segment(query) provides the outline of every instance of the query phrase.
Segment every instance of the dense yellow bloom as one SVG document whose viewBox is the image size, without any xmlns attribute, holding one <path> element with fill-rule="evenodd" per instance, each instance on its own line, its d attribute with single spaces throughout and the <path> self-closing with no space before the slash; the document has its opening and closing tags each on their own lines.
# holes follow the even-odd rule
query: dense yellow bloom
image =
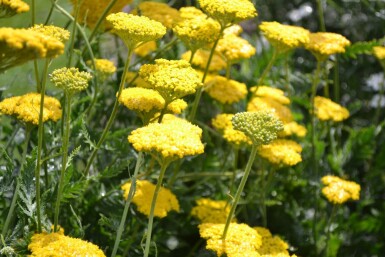
<svg viewBox="0 0 385 257">
<path fill-rule="evenodd" d="M 235 24 L 227 28 L 223 31 L 223 33 L 225 36 L 229 34 L 237 35 L 238 36 L 243 32 L 243 28 L 239 25 L 237 24 Z"/>
<path fill-rule="evenodd" d="M 307 129 L 303 126 L 294 121 L 289 122 L 284 124 L 284 129 L 283 131 L 279 133 L 279 137 L 284 137 L 288 136 L 295 135 L 299 137 L 305 137 L 306 133 L 307 133 Z"/>
<path fill-rule="evenodd" d="M 139 47 L 135 48 L 134 53 L 139 56 L 144 57 L 148 55 L 150 53 L 156 50 L 157 49 L 157 45 L 155 41 L 151 41 L 147 42 L 138 46 Z"/>
<path fill-rule="evenodd" d="M 373 53 L 378 60 L 384 60 L 385 58 L 385 47 L 381 46 L 376 46 L 372 48 L 373 52 Z"/>
<path fill-rule="evenodd" d="M 310 32 L 302 27 L 286 25 L 274 21 L 272 22 L 262 22 L 259 26 L 259 28 L 262 32 L 268 41 L 279 51 L 284 51 L 295 48 L 303 46 L 309 42 L 309 36 Z"/>
<path fill-rule="evenodd" d="M 154 110 L 158 111 L 163 109 L 165 105 L 165 102 L 161 95 L 155 90 L 144 88 L 135 87 L 131 88 L 123 89 L 118 101 L 123 104 L 129 109 L 134 111 L 145 112 L 149 112 Z"/>
<path fill-rule="evenodd" d="M 149 216 L 151 208 L 151 204 L 155 189 L 155 185 L 149 181 L 145 180 L 137 180 L 136 183 L 136 188 L 134 196 L 132 202 L 136 205 L 139 212 L 145 215 Z M 163 218 L 166 217 L 168 212 L 173 211 L 179 212 L 180 208 L 179 203 L 175 195 L 168 189 L 161 187 L 158 196 L 155 207 L 154 214 L 155 217 Z M 127 199 L 131 187 L 131 183 L 129 182 L 121 186 L 121 187 L 124 192 L 124 198 Z"/>
<path fill-rule="evenodd" d="M 247 111 L 252 112 L 263 110 L 269 110 L 272 112 L 285 124 L 290 122 L 294 119 L 293 118 L 291 111 L 288 107 L 274 100 L 267 97 L 253 97 L 250 101 L 247 106 Z"/>
<path fill-rule="evenodd" d="M 138 16 L 121 12 L 117 13 L 114 13 L 107 16 L 106 19 L 112 26 L 112 33 L 117 34 L 123 41 L 129 49 L 133 49 L 140 43 L 151 41 L 161 38 L 166 32 L 166 28 L 159 22 L 155 21 L 143 16 Z"/>
<path fill-rule="evenodd" d="M 290 103 L 290 99 L 288 97 L 284 96 L 284 92 L 282 90 L 275 88 L 267 86 L 261 86 L 263 85 L 259 86 L 251 87 L 250 90 L 253 94 L 255 96 L 267 98 L 272 99 L 275 101 L 285 105 L 287 105 Z"/>
<path fill-rule="evenodd" d="M 29 30 L 39 32 L 44 35 L 55 39 L 60 41 L 60 42 L 64 43 L 68 40 L 70 36 L 70 32 L 67 30 L 60 27 L 55 26 L 51 25 L 47 25 L 39 24 L 41 25 L 36 25 L 33 27 L 29 28 Z"/>
<path fill-rule="evenodd" d="M 92 75 L 90 73 L 86 72 L 82 72 L 77 69 L 79 68 L 68 68 L 64 67 L 64 68 L 57 69 L 53 71 L 50 75 L 51 82 L 52 82 L 59 88 L 71 94 L 77 93 L 84 90 L 88 87 L 88 82 L 92 79 Z"/>
<path fill-rule="evenodd" d="M 99 18 L 110 3 L 110 0 L 97 0 L 99 1 L 91 0 L 70 0 L 74 6 L 75 11 L 80 3 L 79 9 L 79 13 L 78 22 L 85 24 L 90 28 L 94 28 Z M 108 14 L 119 12 L 127 5 L 133 1 L 131 0 L 117 0 L 111 9 Z"/>
<path fill-rule="evenodd" d="M 167 111 L 173 114 L 178 114 L 182 113 L 182 111 L 186 109 L 188 105 L 183 99 L 177 99 L 170 103 L 167 107 Z"/>
<path fill-rule="evenodd" d="M 42 233 L 40 234 L 34 234 L 28 247 L 32 254 L 28 256 L 35 257 L 63 257 L 84 256 L 101 257 L 105 257 L 103 251 L 99 249 L 99 247 L 89 242 L 79 239 L 66 236 L 60 233 Z"/>
<path fill-rule="evenodd" d="M 223 38 L 219 40 L 216 50 L 219 53 L 229 62 L 235 62 L 241 59 L 247 59 L 251 57 L 255 54 L 256 50 L 248 41 L 236 35 L 232 34 L 228 34 L 223 37 Z"/>
<path fill-rule="evenodd" d="M 225 224 L 202 223 L 199 227 L 200 236 L 207 240 L 206 249 L 216 252 L 217 256 L 221 256 L 225 253 L 227 257 L 239 257 L 244 256 L 249 257 L 260 257 L 257 251 L 260 247 L 262 243 L 262 238 L 257 231 L 245 224 L 230 223 L 226 238 L 225 240 L 222 240 L 222 235 L 224 230 Z"/>
<path fill-rule="evenodd" d="M 262 145 L 258 150 L 259 155 L 267 160 L 271 163 L 275 165 L 282 166 L 293 166 L 297 164 L 302 161 L 301 155 L 302 149 L 301 145 L 291 140 L 279 139 L 273 141 L 267 145 Z"/>
<path fill-rule="evenodd" d="M 334 204 L 342 204 L 349 200 L 359 200 L 360 192 L 361 188 L 360 185 L 354 182 L 342 179 L 335 176 L 330 175 L 322 177 L 321 181 L 326 186 L 322 190 L 322 192 L 327 199 Z"/>
<path fill-rule="evenodd" d="M 187 47 L 193 51 L 206 46 L 214 42 L 220 35 L 220 24 L 213 19 L 209 18 L 198 9 L 196 9 L 196 15 L 192 17 L 186 18 L 183 19 L 174 26 L 173 31 L 181 40 Z M 185 8 L 190 11 L 193 7 L 187 7 L 181 8 L 181 12 Z"/>
<path fill-rule="evenodd" d="M 138 15 L 138 13 L 137 9 L 141 10 L 140 11 L 140 15 L 145 16 L 151 19 L 159 22 L 163 24 L 168 29 L 172 28 L 174 24 L 180 20 L 180 14 L 178 10 L 169 6 L 168 4 L 157 2 L 148 1 L 144 2 L 141 2 L 138 6 L 132 13 L 133 14 Z"/>
<path fill-rule="evenodd" d="M 128 140 L 138 152 L 140 151 L 152 153 L 156 155 L 162 160 L 173 160 L 190 155 L 195 155 L 203 153 L 204 147 L 201 141 L 202 130 L 198 127 L 186 121 L 181 121 L 170 121 L 161 124 L 157 123 L 152 123 L 144 127 L 135 130 L 128 136 Z"/>
<path fill-rule="evenodd" d="M 341 53 L 345 53 L 345 47 L 350 46 L 350 41 L 343 36 L 339 34 L 327 32 L 318 32 L 316 33 L 310 33 L 309 38 L 310 38 L 309 42 L 305 46 L 305 48 L 313 53 L 319 60 L 323 60 L 330 55 Z"/>
<path fill-rule="evenodd" d="M 349 111 L 345 108 L 338 104 L 330 100 L 330 99 L 319 96 L 316 96 L 314 100 L 315 115 L 321 120 L 324 121 L 331 120 L 336 122 L 340 122 L 348 118 L 349 116 Z"/>
<path fill-rule="evenodd" d="M 213 18 L 220 22 L 223 27 L 227 27 L 228 26 L 257 16 L 257 12 L 252 2 L 248 0 L 199 0 L 200 7 L 204 10 L 203 11 Z"/>
<path fill-rule="evenodd" d="M 237 113 L 232 117 L 232 122 L 234 129 L 244 132 L 252 141 L 254 145 L 258 146 L 268 144 L 272 141 L 277 138 L 277 133 L 283 130 L 283 123 L 277 118 L 275 114 L 270 111 L 262 110 L 261 111 L 251 112 L 243 112 Z"/>
<path fill-rule="evenodd" d="M 205 83 L 205 91 L 213 98 L 223 104 L 231 104 L 239 101 L 245 98 L 247 94 L 247 88 L 245 84 L 218 75 L 212 78 Z"/>
<path fill-rule="evenodd" d="M 261 257 L 290 257 L 288 250 L 289 246 L 288 244 L 279 237 L 277 236 L 272 236 L 272 235 L 268 229 L 261 227 L 254 227 L 254 228 L 262 237 L 262 243 L 261 247 L 257 250 Z"/>
<path fill-rule="evenodd" d="M 0 113 L 13 116 L 19 120 L 23 122 L 28 123 L 35 125 L 39 125 L 40 105 L 41 95 L 37 93 L 28 93 L 24 95 L 7 98 L 0 102 Z M 45 96 L 43 110 L 43 122 L 50 120 L 57 122 L 61 118 L 62 114 L 61 106 L 59 101 L 53 97 Z"/>
<path fill-rule="evenodd" d="M 5 70 L 33 59 L 42 58 L 53 58 L 63 53 L 64 51 L 64 44 L 54 38 L 48 37 L 40 33 L 26 29 L 21 29 L 5 28 L 0 28 L 0 73 Z"/>
<path fill-rule="evenodd" d="M 207 19 L 207 15 L 205 14 L 199 9 L 195 7 L 191 6 L 186 6 L 188 7 L 183 7 L 179 9 L 180 15 L 182 19 L 193 19 L 197 17 L 198 16 L 202 17 L 206 17 Z"/>
<path fill-rule="evenodd" d="M 214 128 L 220 131 L 223 131 L 227 128 L 232 127 L 232 123 L 231 120 L 234 115 L 235 114 L 220 114 L 218 115 L 212 119 L 212 124 Z"/>
<path fill-rule="evenodd" d="M 196 52 L 191 63 L 199 68 L 203 70 L 205 69 L 207 64 L 210 53 L 210 51 L 200 49 L 196 51 Z M 226 68 L 227 65 L 223 58 L 217 53 L 215 53 L 212 59 L 209 67 L 209 71 L 218 71 Z M 186 53 L 182 54 L 181 58 L 187 61 L 189 61 L 191 57 L 191 51 L 187 51 Z"/>
<path fill-rule="evenodd" d="M 191 215 L 197 218 L 202 223 L 226 223 L 226 220 L 228 215 L 230 211 L 231 205 L 229 204 L 225 201 L 214 200 L 207 198 L 201 198 L 197 200 L 196 201 L 196 206 L 192 208 L 191 213 Z"/>
<path fill-rule="evenodd" d="M 25 12 L 29 11 L 29 5 L 26 3 L 20 0 L 0 0 L 0 18 L 10 17 L 16 15 L 16 14 Z"/>
<path fill-rule="evenodd" d="M 163 98 L 169 103 L 176 99 L 181 98 L 189 94 L 195 93 L 196 89 L 202 85 L 198 74 L 190 65 L 187 61 L 181 60 L 173 60 L 157 59 L 154 64 L 146 64 L 141 67 L 138 74 L 148 83 L 147 87 L 158 91 Z"/>
<path fill-rule="evenodd" d="M 217 129 L 223 136 L 224 139 L 231 144 L 232 144 L 236 147 L 240 147 L 248 145 L 252 145 L 252 143 L 251 139 L 242 132 L 234 129 L 231 121 L 234 114 L 219 114 L 214 118 L 212 119 L 212 123 L 213 127 Z"/>
<path fill-rule="evenodd" d="M 116 68 L 115 64 L 111 61 L 106 59 L 94 59 L 95 66 L 95 70 L 97 75 L 97 77 L 100 81 L 104 81 L 110 76 L 116 72 Z M 92 62 L 93 61 L 89 60 L 87 61 L 87 65 L 92 67 Z"/>
</svg>

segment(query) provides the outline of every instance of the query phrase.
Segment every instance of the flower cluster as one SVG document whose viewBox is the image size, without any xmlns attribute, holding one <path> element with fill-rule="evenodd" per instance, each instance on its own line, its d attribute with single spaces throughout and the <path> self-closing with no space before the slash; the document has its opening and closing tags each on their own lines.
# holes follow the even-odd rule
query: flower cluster
<svg viewBox="0 0 385 257">
<path fill-rule="evenodd" d="M 100 250 L 98 246 L 83 240 L 66 236 L 61 233 L 41 233 L 39 234 L 34 234 L 31 239 L 31 241 L 28 246 L 28 248 L 31 252 L 31 257 L 62 257 L 83 256 L 102 257 L 106 257 L 102 250 Z"/>
<path fill-rule="evenodd" d="M 281 104 L 286 105 L 290 103 L 290 99 L 283 94 L 285 93 L 281 90 L 280 89 L 262 85 L 257 87 L 258 86 L 252 87 L 250 88 L 250 92 L 255 96 L 259 97 L 268 98 L 273 100 Z"/>
<path fill-rule="evenodd" d="M 333 204 L 342 204 L 349 200 L 358 200 L 360 195 L 360 191 L 361 189 L 360 185 L 354 182 L 345 180 L 336 176 L 328 175 L 323 177 L 322 177 L 321 181 L 325 186 L 322 190 L 323 195 Z"/>
<path fill-rule="evenodd" d="M 279 237 L 277 236 L 273 236 L 269 230 L 263 227 L 254 227 L 254 228 L 262 237 L 262 244 L 258 251 L 261 257 L 290 257 L 290 255 L 288 251 L 289 245 Z M 292 257 L 295 257 L 295 255 L 292 255 Z"/>
<path fill-rule="evenodd" d="M 37 93 L 29 93 L 24 95 L 7 98 L 0 102 L 0 113 L 13 116 L 19 120 L 26 123 L 35 125 L 39 125 L 40 106 L 41 100 L 41 95 Z M 45 96 L 44 104 L 43 109 L 43 122 L 50 120 L 57 122 L 61 118 L 62 114 L 61 106 L 59 101 L 53 97 Z"/>
<path fill-rule="evenodd" d="M 385 47 L 381 46 L 376 46 L 374 47 L 373 48 L 373 52 L 375 56 L 378 60 L 382 60 L 385 59 Z"/>
<path fill-rule="evenodd" d="M 247 88 L 245 84 L 218 75 L 206 80 L 205 86 L 205 90 L 209 95 L 209 96 L 223 104 L 231 104 L 239 101 L 245 98 L 247 94 Z"/>
<path fill-rule="evenodd" d="M 295 135 L 299 137 L 305 137 L 305 136 L 307 133 L 307 128 L 302 125 L 301 125 L 294 121 L 290 121 L 292 122 L 284 123 L 284 129 L 283 131 L 279 133 L 279 137 L 285 137 L 293 135 Z"/>
<path fill-rule="evenodd" d="M 225 58 L 227 62 L 235 62 L 241 59 L 247 59 L 251 57 L 255 54 L 256 50 L 248 41 L 234 34 L 229 33 L 231 34 L 223 35 L 225 36 L 221 39 L 220 39 L 217 46 L 216 51 L 220 54 Z"/>
<path fill-rule="evenodd" d="M 111 61 L 106 59 L 94 59 L 95 66 L 95 70 L 97 75 L 97 77 L 100 81 L 104 81 L 110 76 L 116 72 L 116 68 L 115 64 Z M 87 64 L 88 66 L 92 66 L 92 61 L 88 59 Z"/>
<path fill-rule="evenodd" d="M 145 180 L 136 181 L 136 189 L 132 201 L 137 207 L 138 211 L 143 214 L 149 216 L 151 207 L 151 203 L 153 195 L 154 195 L 155 185 L 149 181 Z M 159 193 L 156 203 L 154 212 L 154 216 L 161 218 L 166 217 L 168 212 L 173 211 L 179 212 L 180 208 L 179 203 L 175 195 L 168 189 L 161 187 Z M 131 182 L 128 182 L 121 186 L 121 187 L 124 192 L 124 198 L 127 199 L 131 186 Z"/>
<path fill-rule="evenodd" d="M 149 1 L 145 1 L 147 2 L 141 2 L 138 6 L 132 13 L 133 14 L 138 15 L 139 11 L 141 16 L 145 16 L 151 19 L 159 22 L 163 24 L 168 29 L 172 28 L 174 24 L 178 22 L 181 19 L 179 11 L 177 9 L 173 8 L 168 5 L 164 3 Z"/>
<path fill-rule="evenodd" d="M 260 247 L 262 243 L 262 238 L 255 229 L 252 228 L 245 224 L 231 223 L 228 230 L 226 239 L 222 241 L 222 236 L 225 225 L 223 224 L 204 223 L 199 226 L 199 232 L 201 237 L 207 240 L 206 248 L 215 252 L 216 252 L 217 256 L 221 256 L 225 253 L 227 257 L 239 257 L 243 256 L 260 257 L 257 251 Z"/>
<path fill-rule="evenodd" d="M 200 49 L 196 51 L 191 63 L 195 66 L 202 70 L 204 70 L 205 69 L 209 58 L 210 52 L 206 50 L 202 49 Z M 222 57 L 217 53 L 214 53 L 209 67 L 209 71 L 218 71 L 226 68 L 226 63 Z M 181 58 L 187 61 L 189 61 L 191 57 L 191 51 L 187 51 L 186 53 L 182 54 Z"/>
<path fill-rule="evenodd" d="M 309 38 L 309 42 L 304 47 L 315 55 L 317 59 L 322 60 L 326 59 L 330 55 L 341 53 L 345 53 L 345 48 L 350 45 L 350 41 L 343 36 L 339 34 L 327 32 L 319 32 L 315 33 L 310 33 Z"/>
<path fill-rule="evenodd" d="M 331 120 L 336 122 L 340 122 L 348 118 L 349 116 L 349 111 L 345 108 L 327 98 L 319 96 L 316 96 L 314 100 L 315 115 L 320 119 L 320 120 L 325 121 Z"/>
<path fill-rule="evenodd" d="M 225 223 L 231 207 L 229 203 L 225 201 L 211 200 L 213 199 L 205 198 L 201 198 L 197 200 L 196 201 L 196 206 L 192 208 L 191 213 L 191 215 L 195 217 L 202 223 Z"/>
<path fill-rule="evenodd" d="M 0 18 L 10 17 L 15 15 L 19 13 L 21 13 L 29 11 L 29 5 L 21 0 L 0 0 Z"/>
<path fill-rule="evenodd" d="M 278 139 L 273 141 L 267 145 L 262 145 L 258 150 L 259 155 L 267 160 L 271 163 L 278 166 L 293 166 L 297 164 L 302 161 L 301 155 L 302 149 L 301 145 L 300 145 L 294 141 L 290 140 L 282 139 Z"/>
<path fill-rule="evenodd" d="M 148 42 L 141 44 L 136 48 L 135 47 L 134 53 L 139 56 L 141 57 L 145 57 L 146 56 L 157 49 L 157 46 L 156 41 L 148 41 Z"/>
<path fill-rule="evenodd" d="M 79 92 L 85 90 L 88 86 L 88 82 L 92 79 L 92 75 L 90 73 L 86 72 L 82 72 L 80 71 L 76 68 L 67 68 L 63 68 L 57 69 L 53 71 L 50 75 L 50 78 L 53 83 L 59 88 L 65 91 L 70 94 L 78 93 Z"/>
<path fill-rule="evenodd" d="M 235 114 L 219 114 L 213 119 L 212 120 L 212 124 L 214 128 L 215 128 L 222 134 L 224 139 L 231 144 L 232 144 L 236 147 L 246 146 L 248 145 L 252 145 L 252 140 L 241 131 L 237 130 L 234 129 L 231 121 L 234 115 Z"/>
<path fill-rule="evenodd" d="M 38 32 L 44 35 L 55 39 L 63 43 L 64 43 L 68 40 L 70 36 L 70 32 L 67 30 L 60 27 L 55 26 L 51 25 L 47 25 L 39 24 L 41 25 L 36 25 L 33 27 L 29 28 L 29 30 Z"/>
</svg>

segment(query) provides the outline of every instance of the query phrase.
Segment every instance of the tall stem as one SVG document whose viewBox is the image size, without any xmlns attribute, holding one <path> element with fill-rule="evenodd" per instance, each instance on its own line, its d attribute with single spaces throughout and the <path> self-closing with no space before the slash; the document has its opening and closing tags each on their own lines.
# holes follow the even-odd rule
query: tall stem
<svg viewBox="0 0 385 257">
<path fill-rule="evenodd" d="M 134 173 L 131 180 L 131 185 L 125 205 L 124 209 L 119 226 L 117 231 L 117 235 L 115 240 L 114 247 L 112 252 L 111 257 L 115 257 L 118 249 L 122 234 L 124 230 L 125 222 L 126 221 L 129 207 L 135 193 L 136 187 L 136 183 L 137 175 L 141 166 L 143 162 L 143 156 L 144 156 L 143 152 L 139 152 L 137 159 L 137 160 Z"/>
<path fill-rule="evenodd" d="M 145 246 L 144 257 L 148 257 L 149 255 L 151 239 L 152 232 L 153 222 L 155 207 L 157 199 L 161 186 L 164 176 L 166 170 L 169 164 L 169 162 L 165 161 L 162 164 L 160 174 L 155 188 L 153 197 L 152 199 L 150 212 L 149 217 L 148 226 L 146 236 L 146 242 Z"/>
<path fill-rule="evenodd" d="M 325 32 L 326 30 L 324 18 L 323 6 L 322 5 L 322 0 L 317 0 L 317 6 L 319 19 L 320 27 L 321 32 Z"/>
<path fill-rule="evenodd" d="M 332 211 L 327 224 L 326 240 L 325 253 L 325 257 L 329 257 L 329 249 L 330 233 L 332 222 L 334 218 L 338 208 L 336 207 L 339 207 L 335 204 L 334 203 L 332 210 Z"/>
<path fill-rule="evenodd" d="M 275 61 L 278 54 L 276 48 L 273 48 L 273 54 L 268 64 L 264 70 L 259 80 L 258 81 L 258 85 L 256 86 L 259 86 L 263 84 L 265 78 L 271 69 Z"/>
<path fill-rule="evenodd" d="M 66 109 L 65 126 L 64 135 L 62 141 L 62 151 L 63 155 L 62 160 L 62 165 L 58 189 L 57 199 L 55 204 L 54 223 L 54 232 L 58 231 L 58 220 L 59 216 L 61 199 L 63 191 L 64 186 L 64 182 L 65 172 L 67 168 L 68 154 L 68 147 L 70 131 L 70 126 L 71 104 L 71 94 L 67 92 L 65 92 L 66 104 Z"/>
<path fill-rule="evenodd" d="M 112 112 L 100 138 L 88 161 L 88 162 L 84 171 L 84 175 L 87 176 L 88 174 L 93 161 L 95 158 L 97 153 L 104 141 L 115 119 L 117 112 L 119 104 L 118 98 L 119 99 L 125 84 L 126 75 L 130 64 L 132 54 L 132 50 L 130 49 L 129 48 L 126 61 L 121 80 L 119 88 L 113 108 Z"/>
<path fill-rule="evenodd" d="M 265 178 L 265 170 L 263 166 L 264 166 L 263 164 L 261 171 L 261 208 L 263 227 L 267 227 L 267 219 L 266 202 L 266 187 L 267 189 Z"/>
<path fill-rule="evenodd" d="M 238 187 L 237 191 L 232 204 L 231 209 L 228 215 L 222 236 L 222 240 L 226 239 L 227 232 L 232 219 L 239 201 L 240 197 L 242 193 L 248 177 L 250 173 L 252 166 L 256 156 L 258 147 L 254 145 L 253 144 L 251 153 L 243 176 L 239 186 Z"/>
</svg>

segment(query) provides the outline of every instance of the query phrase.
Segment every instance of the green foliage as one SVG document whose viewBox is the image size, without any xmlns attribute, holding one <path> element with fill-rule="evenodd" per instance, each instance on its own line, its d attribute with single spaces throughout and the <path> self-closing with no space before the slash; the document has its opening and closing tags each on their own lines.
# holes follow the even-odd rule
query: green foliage
<svg viewBox="0 0 385 257">
<path fill-rule="evenodd" d="M 372 49 L 375 46 L 380 46 L 381 44 L 381 42 L 377 40 L 371 40 L 373 41 L 363 42 L 357 42 L 347 47 L 345 52 L 343 55 L 343 57 L 357 59 L 358 55 L 364 55 L 362 54 L 371 55 L 373 54 Z"/>
</svg>

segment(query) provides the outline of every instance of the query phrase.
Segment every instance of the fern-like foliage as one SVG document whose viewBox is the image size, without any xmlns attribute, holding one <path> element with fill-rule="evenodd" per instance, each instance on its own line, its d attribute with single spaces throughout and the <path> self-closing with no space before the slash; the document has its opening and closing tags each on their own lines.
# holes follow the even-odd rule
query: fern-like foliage
<svg viewBox="0 0 385 257">
<path fill-rule="evenodd" d="M 372 48 L 375 46 L 380 46 L 381 44 L 382 43 L 378 40 L 374 40 L 370 41 L 367 41 L 357 42 L 347 47 L 345 52 L 342 56 L 346 58 L 349 58 L 356 59 L 358 55 L 366 54 L 367 55 L 371 55 L 372 53 Z"/>
</svg>

